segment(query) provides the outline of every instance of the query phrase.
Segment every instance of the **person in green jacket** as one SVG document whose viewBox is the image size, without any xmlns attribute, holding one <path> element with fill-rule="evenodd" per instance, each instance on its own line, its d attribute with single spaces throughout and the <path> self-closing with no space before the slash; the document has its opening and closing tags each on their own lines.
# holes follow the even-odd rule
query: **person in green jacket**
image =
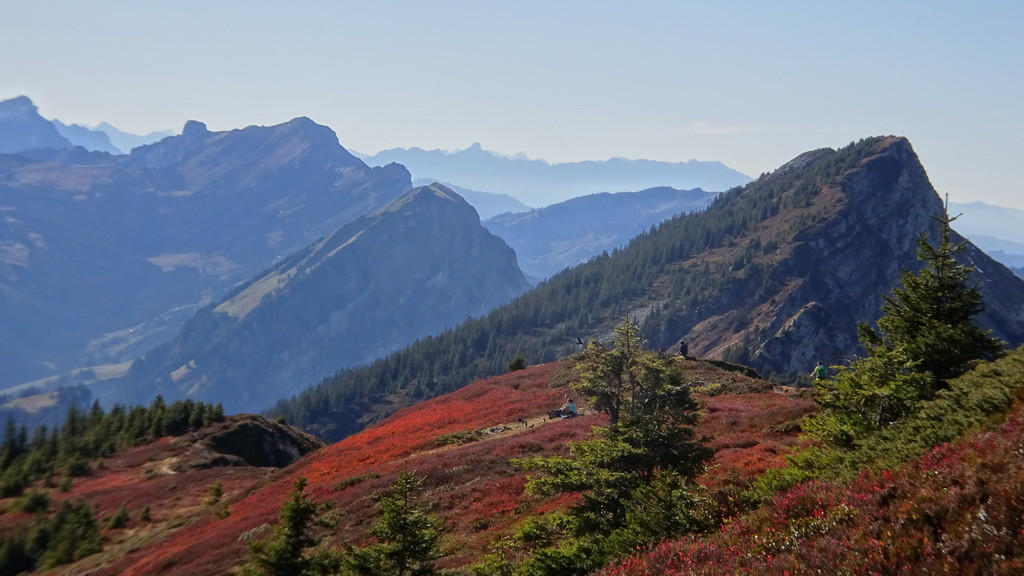
<svg viewBox="0 0 1024 576">
<path fill-rule="evenodd" d="M 809 375 L 812 378 L 816 380 L 824 380 L 828 378 L 828 369 L 819 361 L 815 367 Z"/>
</svg>

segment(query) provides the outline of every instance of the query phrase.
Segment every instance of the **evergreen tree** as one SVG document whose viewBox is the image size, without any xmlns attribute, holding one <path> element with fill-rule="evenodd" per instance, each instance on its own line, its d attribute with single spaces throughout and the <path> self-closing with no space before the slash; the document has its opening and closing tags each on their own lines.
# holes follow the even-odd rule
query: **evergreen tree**
<svg viewBox="0 0 1024 576">
<path fill-rule="evenodd" d="M 38 560 L 38 568 L 47 569 L 73 562 L 102 550 L 101 537 L 97 520 L 89 503 L 64 500 L 55 515 L 50 519 L 37 526 L 30 537 L 31 548 L 41 551 Z"/>
<path fill-rule="evenodd" d="M 542 494 L 579 492 L 583 501 L 571 507 L 564 531 L 566 538 L 558 546 L 539 549 L 527 563 L 525 573 L 550 574 L 584 574 L 640 545 L 702 527 L 691 479 L 698 474 L 712 452 L 694 439 L 693 426 L 698 418 L 697 407 L 689 395 L 679 363 L 675 359 L 645 350 L 634 325 L 626 319 L 615 331 L 616 339 L 612 348 L 591 342 L 580 358 L 578 390 L 598 406 L 609 411 L 611 418 L 608 427 L 597 427 L 593 438 L 571 444 L 569 457 L 526 458 L 516 461 L 521 466 L 542 473 L 529 481 L 527 491 Z"/>
<path fill-rule="evenodd" d="M 303 494 L 307 480 L 301 476 L 295 483 L 289 499 L 284 505 L 279 515 L 279 524 L 275 529 L 272 537 L 264 541 L 251 541 L 249 545 L 251 554 L 250 560 L 242 569 L 243 576 L 305 576 L 324 575 L 333 573 L 336 567 L 327 553 L 321 550 L 308 552 L 318 544 L 313 532 L 316 527 L 326 527 L 330 525 L 322 518 L 322 511 L 328 506 L 314 502 L 312 498 Z"/>
<path fill-rule="evenodd" d="M 348 549 L 347 564 L 352 573 L 364 576 L 430 576 L 438 573 L 434 563 L 440 556 L 439 542 L 441 534 L 439 520 L 429 515 L 424 507 L 419 503 L 414 494 L 422 488 L 423 481 L 411 472 L 403 471 L 398 476 L 393 486 L 393 494 L 380 500 L 381 518 L 369 533 L 378 539 L 376 543 L 361 549 Z"/>
<path fill-rule="evenodd" d="M 946 213 L 934 219 L 939 223 L 938 245 L 931 245 L 924 234 L 918 238 L 916 254 L 924 265 L 918 273 L 903 269 L 900 275 L 901 286 L 894 288 L 891 295 L 885 295 L 877 331 L 864 323 L 859 326 L 860 341 L 867 354 L 839 371 L 834 379 L 817 381 L 818 401 L 824 410 L 807 421 L 806 430 L 836 446 L 851 447 L 861 438 L 906 416 L 923 401 L 932 399 L 937 391 L 948 387 L 947 381 L 968 371 L 976 360 L 991 360 L 1003 354 L 1004 344 L 973 323 L 973 318 L 984 309 L 980 289 L 969 283 L 974 268 L 956 262 L 955 255 L 965 245 L 953 243 L 950 224 L 954 219 Z"/>
</svg>

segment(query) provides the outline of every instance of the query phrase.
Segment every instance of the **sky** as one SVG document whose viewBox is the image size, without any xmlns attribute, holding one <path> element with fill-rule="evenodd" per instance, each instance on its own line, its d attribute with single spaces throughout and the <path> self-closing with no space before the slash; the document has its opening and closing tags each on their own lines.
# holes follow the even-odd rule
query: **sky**
<svg viewBox="0 0 1024 576">
<path fill-rule="evenodd" d="M 978 201 L 1024 210 L 1020 169 L 1024 147 L 1024 2 L 1016 1 L 727 1 L 418 1 L 106 0 L 0 0 L 0 101 L 23 94 L 33 100 L 43 117 L 90 126 L 106 121 L 127 132 L 180 131 L 186 120 L 200 120 L 214 131 L 281 123 L 302 115 L 333 129 L 344 147 L 368 154 L 395 147 L 458 150 L 479 141 L 485 149 L 561 162 L 627 157 L 666 161 L 713 160 L 755 177 L 812 148 L 840 147 L 864 137 L 891 134 L 908 137 L 939 193 L 954 202 Z"/>
</svg>

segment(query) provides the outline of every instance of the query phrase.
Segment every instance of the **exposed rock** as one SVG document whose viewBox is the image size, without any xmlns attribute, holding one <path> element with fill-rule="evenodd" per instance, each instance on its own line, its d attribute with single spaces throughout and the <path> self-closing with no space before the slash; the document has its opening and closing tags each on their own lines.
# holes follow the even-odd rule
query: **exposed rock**
<svg viewBox="0 0 1024 576">
<path fill-rule="evenodd" d="M 746 346 L 750 363 L 765 373 L 806 374 L 818 360 L 837 365 L 858 352 L 857 323 L 872 323 L 879 317 L 882 297 L 899 285 L 898 273 L 904 268 L 915 270 L 921 266 L 915 254 L 917 239 L 922 233 L 935 240 L 939 225 L 933 217 L 942 214 L 944 207 L 907 139 L 890 137 L 868 141 L 872 152 L 846 173 L 831 175 L 799 218 L 816 215 L 773 255 L 756 260 L 747 276 L 738 275 L 730 286 L 706 306 L 704 317 L 695 314 L 693 327 L 685 337 L 696 354 L 719 358 L 734 346 Z M 1024 341 L 1024 282 L 969 243 L 960 259 L 978 269 L 975 278 L 985 298 L 986 309 L 976 321 L 1013 345 Z M 827 176 L 835 151 L 819 150 L 800 155 L 774 173 L 747 187 L 743 194 L 763 194 L 776 183 L 799 172 L 816 171 Z M 729 315 L 752 318 L 749 322 L 733 326 L 726 321 Z M 762 229 L 771 223 L 760 223 L 754 229 Z"/>
<path fill-rule="evenodd" d="M 293 427 L 252 414 L 239 414 L 178 439 L 193 444 L 184 456 L 178 459 L 169 467 L 177 473 L 189 469 L 224 466 L 286 467 L 301 457 L 324 446 L 323 442 Z"/>
</svg>

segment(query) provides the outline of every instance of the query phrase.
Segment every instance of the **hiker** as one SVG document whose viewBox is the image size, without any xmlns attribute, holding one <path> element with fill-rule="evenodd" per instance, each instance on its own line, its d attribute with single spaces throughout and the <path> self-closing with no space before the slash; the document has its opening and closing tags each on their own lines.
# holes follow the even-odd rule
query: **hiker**
<svg viewBox="0 0 1024 576">
<path fill-rule="evenodd" d="M 821 363 L 823 362 L 818 361 L 816 366 L 808 376 L 816 380 L 824 380 L 828 378 L 828 369 Z"/>
<path fill-rule="evenodd" d="M 558 418 L 572 418 L 577 416 L 577 407 L 574 401 L 566 395 L 565 397 L 566 401 L 559 409 L 550 411 L 548 414 L 549 419 Z"/>
<path fill-rule="evenodd" d="M 679 342 L 679 347 L 678 354 L 686 358 L 688 355 L 688 345 L 684 339 Z"/>
</svg>

